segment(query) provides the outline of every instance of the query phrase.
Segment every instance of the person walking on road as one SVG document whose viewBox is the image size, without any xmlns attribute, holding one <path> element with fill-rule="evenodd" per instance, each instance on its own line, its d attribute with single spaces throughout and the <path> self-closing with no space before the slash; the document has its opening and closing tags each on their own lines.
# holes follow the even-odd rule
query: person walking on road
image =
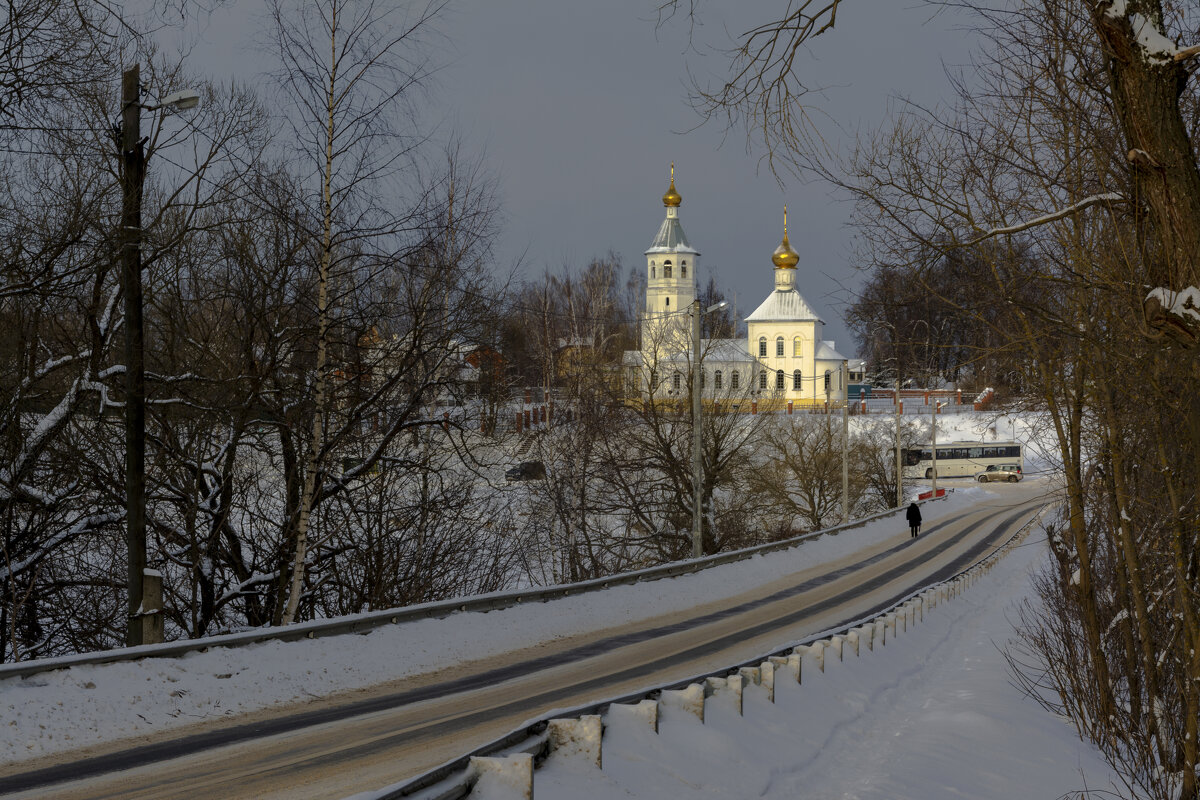
<svg viewBox="0 0 1200 800">
<path fill-rule="evenodd" d="M 907 509 L 906 515 L 910 528 L 911 538 L 918 538 L 922 520 L 920 508 L 914 500 Z"/>
</svg>

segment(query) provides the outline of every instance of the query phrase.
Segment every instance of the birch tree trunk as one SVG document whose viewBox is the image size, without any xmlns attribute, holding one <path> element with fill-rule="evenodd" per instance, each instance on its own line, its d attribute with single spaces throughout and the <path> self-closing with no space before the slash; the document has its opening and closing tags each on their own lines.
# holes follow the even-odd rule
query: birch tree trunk
<svg viewBox="0 0 1200 800">
<path fill-rule="evenodd" d="M 304 486 L 301 496 L 287 605 L 278 623 L 285 625 L 294 622 L 303 588 L 308 547 L 308 531 L 316 493 L 321 453 L 324 441 L 324 423 L 327 400 L 327 369 L 329 321 L 328 288 L 332 243 L 332 190 L 335 108 L 338 72 L 337 41 L 339 8 L 335 3 L 331 9 L 330 30 L 330 68 L 325 96 L 325 149 L 322 176 L 322 225 L 317 294 L 317 329 L 313 419 L 304 469 Z"/>
</svg>

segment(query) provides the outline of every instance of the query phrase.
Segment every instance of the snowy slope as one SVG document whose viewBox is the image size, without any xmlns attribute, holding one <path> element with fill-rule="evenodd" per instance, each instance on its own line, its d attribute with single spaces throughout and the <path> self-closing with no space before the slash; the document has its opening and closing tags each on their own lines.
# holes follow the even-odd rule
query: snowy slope
<svg viewBox="0 0 1200 800">
<path fill-rule="evenodd" d="M 534 778 L 537 799 L 586 798 L 842 798 L 890 800 L 952 798 L 1055 798 L 1072 791 L 1112 789 L 1116 778 L 1093 747 L 1079 740 L 1072 725 L 1048 713 L 1010 684 L 1001 648 L 1012 638 L 1013 608 L 1029 595 L 1029 573 L 1047 557 L 1044 538 L 1039 532 L 965 593 L 925 613 L 924 620 L 884 646 L 827 665 L 824 674 L 807 671 L 802 685 L 778 678 L 774 705 L 761 687 L 746 687 L 743 716 L 738 716 L 733 701 L 719 696 L 709 699 L 704 721 L 675 709 L 665 708 L 658 733 L 629 719 L 610 719 L 604 737 L 602 771 L 569 757 L 552 756 Z"/>
</svg>

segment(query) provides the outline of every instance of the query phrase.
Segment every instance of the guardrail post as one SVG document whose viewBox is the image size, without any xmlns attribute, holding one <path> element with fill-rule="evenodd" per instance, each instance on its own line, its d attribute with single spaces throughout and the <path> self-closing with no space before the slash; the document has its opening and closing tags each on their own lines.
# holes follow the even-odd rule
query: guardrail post
<svg viewBox="0 0 1200 800">
<path fill-rule="evenodd" d="M 580 757 L 597 768 L 602 768 L 602 735 L 603 727 L 600 715 L 585 715 L 578 718 L 563 718 L 549 720 L 547 730 L 551 754 Z"/>
<path fill-rule="evenodd" d="M 795 648 L 794 652 L 796 652 L 801 656 L 802 662 L 806 662 L 818 672 L 824 672 L 824 656 L 825 644 L 822 639 L 809 645 Z"/>
<path fill-rule="evenodd" d="M 775 665 L 773 661 L 769 660 L 761 663 L 759 667 L 760 681 L 760 685 L 766 690 L 769 702 L 775 703 Z"/>
<path fill-rule="evenodd" d="M 738 715 L 742 716 L 743 706 L 743 676 L 739 673 L 723 677 L 710 677 L 705 679 L 704 692 L 705 697 L 728 694 L 733 699 Z"/>
<path fill-rule="evenodd" d="M 782 669 L 788 671 L 797 684 L 801 683 L 802 676 L 801 669 L 802 658 L 794 648 L 793 652 L 786 656 L 774 656 L 770 659 L 775 666 L 777 674 Z"/>
<path fill-rule="evenodd" d="M 685 688 L 677 690 L 665 690 L 661 692 L 659 703 L 663 709 L 676 709 L 693 715 L 703 722 L 704 718 L 704 709 L 705 687 L 699 684 L 692 684 Z"/>
<path fill-rule="evenodd" d="M 533 800 L 533 755 L 523 753 L 505 757 L 471 757 L 468 770 L 475 775 L 472 792 L 478 792 L 482 796 L 495 795 L 509 797 L 515 795 L 526 800 Z"/>
<path fill-rule="evenodd" d="M 611 720 L 624 719 L 633 719 L 647 724 L 656 734 L 658 730 L 659 703 L 647 699 L 634 704 L 613 704 L 609 706 L 607 714 Z"/>
<path fill-rule="evenodd" d="M 869 623 L 855 629 L 858 635 L 860 646 L 860 655 L 861 653 L 861 646 L 864 642 L 869 652 L 873 650 L 874 636 L 874 625 Z"/>
<path fill-rule="evenodd" d="M 844 638 L 839 635 L 833 635 L 827 641 L 827 654 L 831 652 L 838 662 L 843 661 L 843 648 Z"/>
</svg>

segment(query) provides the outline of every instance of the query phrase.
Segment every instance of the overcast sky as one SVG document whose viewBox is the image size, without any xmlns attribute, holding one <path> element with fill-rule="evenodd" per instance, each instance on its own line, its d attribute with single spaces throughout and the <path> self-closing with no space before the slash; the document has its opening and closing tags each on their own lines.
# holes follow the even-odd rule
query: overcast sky
<svg viewBox="0 0 1200 800">
<path fill-rule="evenodd" d="M 700 282 L 711 274 L 736 301 L 739 318 L 748 315 L 773 289 L 771 254 L 781 238 L 781 205 L 788 203 L 790 240 L 801 255 L 797 287 L 827 323 L 826 333 L 847 357 L 855 350 L 841 321 L 844 292 L 862 280 L 854 265 L 850 208 L 821 183 L 789 180 L 782 188 L 760 162 L 761 152 L 746 152 L 744 131 L 726 132 L 713 123 L 696 129 L 699 119 L 687 102 L 687 73 L 717 75 L 724 67 L 723 55 L 714 51 L 751 24 L 746 6 L 782 7 L 784 3 L 749 4 L 735 0 L 700 0 L 700 23 L 689 48 L 689 24 L 682 17 L 655 29 L 655 0 L 520 0 L 454 0 L 439 27 L 445 37 L 433 99 L 440 132 L 458 131 L 469 150 L 484 151 L 488 168 L 498 177 L 504 216 L 496 268 L 505 273 L 520 259 L 527 276 L 581 266 L 612 249 L 627 267 L 643 264 L 643 254 L 665 213 L 660 198 L 667 187 L 669 162 L 676 162 L 676 185 L 684 200 L 679 215 L 692 244 L 702 252 Z M 896 94 L 935 104 L 947 91 L 942 64 L 961 65 L 968 59 L 967 43 L 951 15 L 934 16 L 916 0 L 851 0 L 839 10 L 838 25 L 799 61 L 807 83 L 828 88 L 812 102 L 826 115 L 825 134 L 833 145 L 844 146 L 858 129 L 877 125 Z M 254 83 L 254 71 L 271 68 L 255 56 L 253 3 L 240 2 L 197 24 L 193 65 L 217 75 L 231 71 Z"/>
</svg>

